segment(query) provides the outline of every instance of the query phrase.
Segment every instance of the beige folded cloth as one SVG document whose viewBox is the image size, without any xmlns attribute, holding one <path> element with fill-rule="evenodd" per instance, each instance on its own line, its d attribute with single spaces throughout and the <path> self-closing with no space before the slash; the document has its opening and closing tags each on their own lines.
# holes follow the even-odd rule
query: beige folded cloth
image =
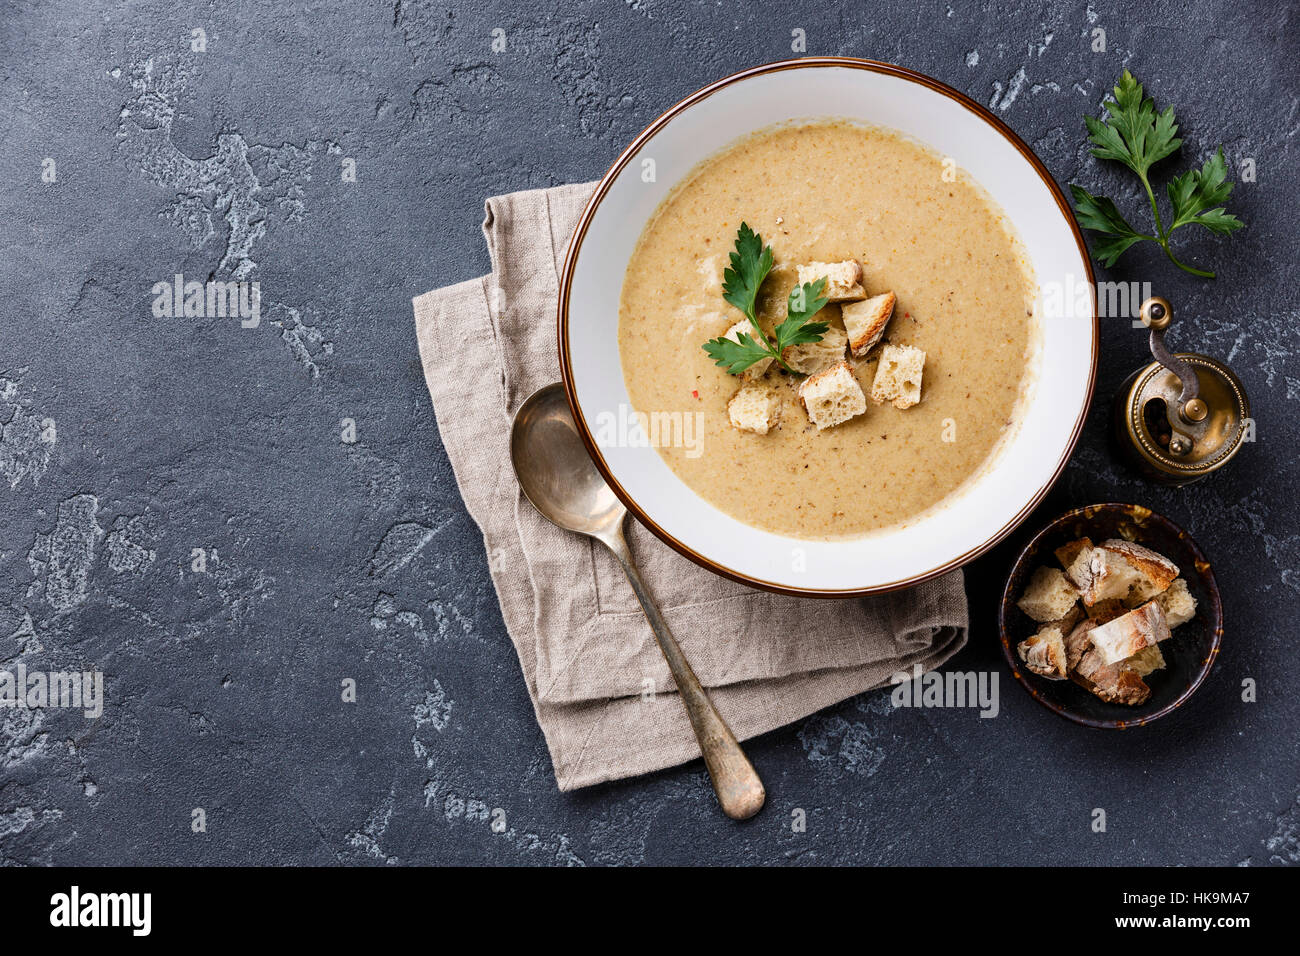
<svg viewBox="0 0 1300 956">
<path fill-rule="evenodd" d="M 493 273 L 414 298 L 418 342 L 439 429 L 468 511 L 483 532 L 492 579 L 562 791 L 653 771 L 698 757 L 698 747 L 662 656 L 620 567 L 600 544 L 553 527 L 523 498 L 509 464 L 508 437 L 512 415 L 534 390 L 559 379 L 555 330 L 558 275 L 567 241 L 593 183 L 517 193 L 487 200 L 484 228 Z M 939 666 L 966 643 L 967 611 L 960 571 L 896 594 L 865 599 L 807 601 L 756 591 L 714 575 L 683 558 L 629 518 L 626 536 L 643 576 L 717 708 L 742 740 L 769 731 L 850 696 L 888 683 L 895 673 Z"/>
</svg>

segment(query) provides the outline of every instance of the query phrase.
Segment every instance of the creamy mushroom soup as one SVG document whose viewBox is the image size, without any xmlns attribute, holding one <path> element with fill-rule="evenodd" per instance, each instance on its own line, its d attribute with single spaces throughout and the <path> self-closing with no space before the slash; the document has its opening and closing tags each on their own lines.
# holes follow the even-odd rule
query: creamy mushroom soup
<svg viewBox="0 0 1300 956">
<path fill-rule="evenodd" d="M 978 186 L 934 152 L 887 130 L 829 121 L 773 128 L 748 137 L 700 165 L 663 201 L 640 238 L 622 286 L 618 335 L 623 372 L 634 411 L 665 420 L 686 415 L 700 427 L 689 442 L 658 440 L 655 445 L 673 472 L 701 497 L 743 523 L 806 540 L 855 537 L 914 519 L 951 495 L 984 466 L 1013 422 L 1026 385 L 1033 326 L 1033 275 L 1002 213 Z M 779 418 L 766 435 L 738 429 L 729 422 L 728 405 L 742 381 L 716 365 L 702 347 L 745 317 L 722 297 L 723 272 L 742 220 L 774 248 L 775 267 L 762 287 L 757 317 L 768 334 L 784 316 L 799 264 L 858 261 L 867 297 L 892 290 L 898 299 L 881 344 L 849 365 L 868 398 L 866 412 L 825 431 L 814 426 L 798 398 L 799 379 L 773 363 L 762 378 L 780 397 Z M 881 349 L 890 344 L 913 346 L 926 352 L 920 402 L 907 409 L 869 400 Z M 841 329 L 840 304 L 829 304 L 816 318 Z"/>
</svg>

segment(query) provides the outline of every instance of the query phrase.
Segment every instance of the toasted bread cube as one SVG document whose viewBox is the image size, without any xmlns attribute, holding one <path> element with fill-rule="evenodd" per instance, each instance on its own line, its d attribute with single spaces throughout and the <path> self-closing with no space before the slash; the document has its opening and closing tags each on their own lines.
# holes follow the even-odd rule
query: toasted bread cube
<svg viewBox="0 0 1300 956">
<path fill-rule="evenodd" d="M 1090 633 L 1090 639 L 1102 665 L 1114 664 L 1133 656 L 1145 647 L 1151 646 L 1170 637 L 1170 632 L 1164 611 L 1158 601 L 1151 601 L 1139 608 L 1093 629 Z"/>
<path fill-rule="evenodd" d="M 1061 631 L 1063 635 L 1068 635 L 1078 622 L 1082 620 L 1085 615 L 1083 610 L 1076 602 L 1062 618 L 1061 618 L 1050 623 Z"/>
<path fill-rule="evenodd" d="M 1140 677 L 1145 677 L 1154 671 L 1163 669 L 1167 666 L 1165 660 L 1158 644 L 1146 647 L 1130 658 L 1123 662 L 1125 667 Z"/>
<path fill-rule="evenodd" d="M 1095 620 L 1087 619 L 1077 624 L 1069 633 L 1065 639 L 1064 643 L 1067 661 L 1067 671 L 1072 672 L 1077 670 L 1083 657 L 1091 648 L 1090 632 L 1099 625 Z"/>
<path fill-rule="evenodd" d="M 1094 548 L 1090 546 L 1075 551 L 1075 557 L 1065 568 L 1065 575 L 1079 591 L 1082 599 L 1086 607 L 1091 607 L 1096 601 L 1095 593 L 1096 587 L 1095 575 L 1092 569 L 1092 560 Z"/>
<path fill-rule="evenodd" d="M 845 351 L 848 338 L 844 330 L 831 326 L 819 341 L 786 347 L 782 353 L 783 360 L 796 371 L 806 375 L 813 375 L 845 360 Z"/>
<path fill-rule="evenodd" d="M 858 302 L 845 303 L 841 310 L 850 348 L 854 357 L 862 358 L 880 341 L 892 316 L 896 301 L 896 295 L 892 291 Z"/>
<path fill-rule="evenodd" d="M 797 277 L 800 285 L 812 283 L 823 277 L 827 280 L 823 294 L 832 302 L 864 299 L 866 294 L 861 282 L 863 274 L 861 264 L 854 260 L 847 260 L 835 263 L 812 262 L 797 267 Z"/>
<path fill-rule="evenodd" d="M 1065 679 L 1069 673 L 1068 635 L 1072 634 L 1083 613 L 1076 601 L 1064 617 L 1042 625 L 1034 636 L 1019 644 L 1017 650 L 1029 670 L 1049 679 L 1058 680 Z"/>
<path fill-rule="evenodd" d="M 1118 554 L 1128 562 L 1138 577 L 1129 596 L 1129 601 L 1132 606 L 1143 604 L 1165 591 L 1178 576 L 1180 570 L 1176 564 L 1157 552 L 1131 541 L 1120 539 L 1107 539 L 1100 546 Z"/>
<path fill-rule="evenodd" d="M 1095 687 L 1094 694 L 1109 702 L 1137 706 L 1143 704 L 1150 698 L 1151 690 L 1138 674 L 1128 669 L 1123 669 L 1113 682 L 1108 681 Z"/>
<path fill-rule="evenodd" d="M 1157 552 L 1131 541 L 1120 538 L 1112 538 L 1102 542 L 1100 546 L 1121 554 L 1132 565 L 1142 571 L 1145 576 L 1164 589 L 1177 577 L 1179 570 L 1176 564 Z"/>
<path fill-rule="evenodd" d="M 878 404 L 890 400 L 897 409 L 906 409 L 918 404 L 921 398 L 922 376 L 926 353 L 922 350 L 909 346 L 886 345 L 882 352 L 872 388 L 871 398 Z"/>
<path fill-rule="evenodd" d="M 1061 680 L 1067 678 L 1067 658 L 1062 629 L 1055 624 L 1044 625 L 1034 636 L 1019 644 L 1017 648 L 1020 657 L 1030 671 L 1052 680 Z"/>
<path fill-rule="evenodd" d="M 1135 706 L 1146 702 L 1150 696 L 1150 688 L 1137 673 L 1121 665 L 1104 668 L 1095 675 L 1096 681 L 1085 677 L 1081 673 L 1072 675 L 1075 681 L 1106 702 Z"/>
<path fill-rule="evenodd" d="M 723 337 L 739 344 L 741 334 L 749 334 L 757 343 L 762 341 L 761 334 L 755 329 L 753 324 L 747 317 L 730 327 Z M 740 379 L 744 382 L 750 382 L 762 377 L 775 359 L 769 357 L 758 361 L 740 373 Z"/>
<path fill-rule="evenodd" d="M 1157 599 L 1165 612 L 1168 626 L 1173 629 L 1195 618 L 1197 602 L 1189 590 L 1185 579 L 1177 578 Z"/>
<path fill-rule="evenodd" d="M 1156 670 L 1166 667 L 1164 658 L 1157 645 L 1149 645 L 1128 658 L 1108 665 L 1104 663 L 1104 656 L 1098 648 L 1092 647 L 1082 656 L 1077 669 L 1079 675 L 1095 683 L 1102 684 L 1110 683 L 1114 675 L 1123 670 L 1131 671 L 1139 677 L 1144 677 Z"/>
<path fill-rule="evenodd" d="M 1062 572 L 1054 568 L 1040 567 L 1035 571 L 1016 605 L 1034 620 L 1043 623 L 1058 621 L 1070 613 L 1078 599 L 1078 594 Z"/>
<path fill-rule="evenodd" d="M 1093 543 L 1089 537 L 1085 536 L 1079 539 L 1067 543 L 1056 549 L 1054 553 L 1063 568 L 1068 570 L 1081 554 L 1093 548 Z"/>
<path fill-rule="evenodd" d="M 866 398 L 847 362 L 842 361 L 804 380 L 797 393 L 811 421 L 820 430 L 838 425 L 866 411 Z"/>
<path fill-rule="evenodd" d="M 1097 624 L 1104 624 L 1127 613 L 1130 609 L 1124 601 L 1114 598 L 1108 598 L 1097 602 L 1086 608 L 1086 615 Z"/>
<path fill-rule="evenodd" d="M 731 425 L 738 429 L 764 435 L 779 424 L 781 404 L 780 395 L 774 388 L 760 384 L 745 384 L 728 402 L 728 414 Z"/>
<path fill-rule="evenodd" d="M 1067 570 L 1067 576 L 1078 589 L 1086 606 L 1090 607 L 1101 602 L 1113 600 L 1123 602 L 1141 577 L 1118 552 L 1096 546 L 1081 553 Z"/>
<path fill-rule="evenodd" d="M 1095 647 L 1089 650 L 1079 662 L 1076 678 L 1093 693 L 1105 700 L 1116 703 L 1139 704 L 1149 699 L 1150 687 L 1141 679 L 1167 665 L 1157 644 L 1145 647 L 1129 658 L 1109 665 L 1104 664 L 1101 652 Z"/>
<path fill-rule="evenodd" d="M 1067 574 L 1082 594 L 1085 605 L 1090 606 L 1100 601 L 1115 599 L 1127 602 L 1129 606 L 1143 604 L 1166 589 L 1178 573 L 1177 565 L 1152 550 L 1123 539 L 1108 539 L 1095 547 L 1082 551 L 1067 570 Z"/>
</svg>

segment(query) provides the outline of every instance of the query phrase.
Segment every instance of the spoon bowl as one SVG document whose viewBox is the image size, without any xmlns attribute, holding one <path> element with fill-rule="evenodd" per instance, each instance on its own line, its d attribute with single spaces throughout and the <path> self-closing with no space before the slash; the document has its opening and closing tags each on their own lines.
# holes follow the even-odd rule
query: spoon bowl
<svg viewBox="0 0 1300 956">
<path fill-rule="evenodd" d="M 511 436 L 512 463 L 523 492 L 533 506 L 548 520 L 566 530 L 596 536 L 620 525 L 627 511 L 600 475 L 586 449 L 575 424 L 561 382 L 539 389 L 527 399 L 516 414 Z"/>
</svg>

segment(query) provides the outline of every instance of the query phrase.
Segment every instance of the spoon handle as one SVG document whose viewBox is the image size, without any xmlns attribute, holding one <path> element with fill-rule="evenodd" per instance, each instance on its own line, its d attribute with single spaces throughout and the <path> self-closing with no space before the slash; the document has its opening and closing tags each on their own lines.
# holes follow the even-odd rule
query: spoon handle
<svg viewBox="0 0 1300 956">
<path fill-rule="evenodd" d="M 720 805 L 728 816 L 737 820 L 748 819 L 758 812 L 765 800 L 765 789 L 757 773 L 732 732 L 711 702 L 645 586 L 633 561 L 620 525 L 600 537 L 619 560 L 642 607 L 665 658 L 696 735 Z"/>
</svg>

